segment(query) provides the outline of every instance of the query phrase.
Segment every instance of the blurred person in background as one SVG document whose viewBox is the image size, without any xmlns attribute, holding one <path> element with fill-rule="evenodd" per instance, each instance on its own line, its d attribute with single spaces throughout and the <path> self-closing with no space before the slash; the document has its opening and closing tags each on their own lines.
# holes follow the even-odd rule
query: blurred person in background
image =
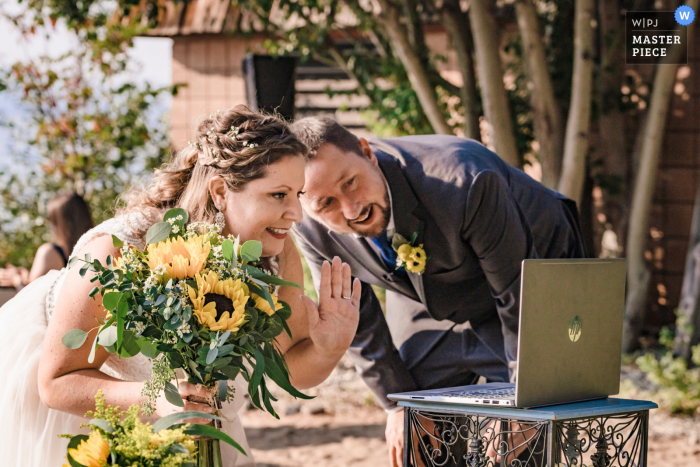
<svg viewBox="0 0 700 467">
<path fill-rule="evenodd" d="M 51 229 L 54 241 L 40 246 L 34 258 L 31 270 L 9 264 L 4 269 L 0 269 L 0 287 L 15 287 L 18 291 L 31 282 L 44 275 L 51 270 L 59 270 L 66 266 L 71 252 L 80 237 L 94 226 L 88 206 L 81 196 L 74 192 L 59 195 L 50 200 L 47 206 L 47 216 Z"/>
</svg>

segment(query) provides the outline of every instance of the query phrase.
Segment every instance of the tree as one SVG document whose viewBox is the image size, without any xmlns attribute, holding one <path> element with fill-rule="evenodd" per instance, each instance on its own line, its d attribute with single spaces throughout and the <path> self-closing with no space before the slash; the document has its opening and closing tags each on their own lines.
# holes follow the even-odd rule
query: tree
<svg viewBox="0 0 700 467">
<path fill-rule="evenodd" d="M 57 58 L 43 56 L 33 60 L 14 64 L 9 70 L 3 70 L 0 80 L 7 84 L 8 92 L 12 91 L 21 96 L 22 107 L 28 115 L 27 120 L 14 124 L 15 143 L 10 158 L 12 162 L 8 170 L 0 174 L 0 210 L 3 226 L 0 232 L 0 263 L 8 262 L 28 266 L 38 245 L 48 240 L 48 227 L 44 221 L 45 202 L 60 191 L 76 191 L 87 200 L 96 223 L 111 217 L 117 197 L 132 184 L 145 180 L 152 169 L 161 163 L 170 151 L 166 121 L 152 118 L 153 110 L 158 110 L 159 96 L 176 91 L 178 86 L 153 90 L 149 85 L 139 87 L 128 81 L 126 52 L 133 36 L 143 30 L 130 25 L 109 27 L 106 13 L 91 15 L 85 10 L 62 10 L 59 3 L 53 3 L 49 11 L 42 2 L 29 2 L 23 14 L 8 17 L 24 34 L 32 34 L 53 29 L 56 22 L 64 21 L 79 40 L 73 52 Z"/>
<path fill-rule="evenodd" d="M 473 0 L 470 4 L 469 20 L 474 37 L 478 75 L 483 97 L 484 114 L 489 126 L 490 144 L 504 161 L 516 167 L 521 167 L 521 157 L 517 150 L 510 109 L 503 83 L 503 69 L 500 58 L 498 30 L 487 0 Z"/>
<path fill-rule="evenodd" d="M 479 121 L 481 105 L 477 91 L 475 68 L 472 52 L 473 42 L 470 29 L 466 27 L 469 23 L 468 15 L 462 11 L 459 2 L 455 0 L 444 0 L 442 6 L 439 10 L 445 27 L 450 37 L 452 45 L 455 49 L 463 84 L 460 90 L 460 97 L 464 111 L 464 120 L 463 129 L 464 137 L 481 141 Z"/>
<path fill-rule="evenodd" d="M 564 127 L 560 108 L 555 96 L 551 75 L 548 68 L 545 49 L 539 24 L 539 20 L 532 0 L 519 0 L 515 3 L 519 30 L 522 38 L 524 50 L 523 57 L 527 65 L 529 82 L 532 87 L 531 102 L 535 135 L 539 145 L 539 159 L 542 165 L 542 183 L 551 188 L 555 188 L 558 184 L 560 175 L 564 135 Z"/>
<path fill-rule="evenodd" d="M 405 68 L 413 88 L 416 93 L 426 115 L 436 133 L 445 134 L 452 134 L 452 129 L 446 121 L 443 110 L 439 104 L 438 99 L 425 67 L 421 62 L 419 51 L 424 47 L 415 43 L 411 44 L 406 30 L 400 20 L 400 9 L 389 0 L 372 0 L 375 7 L 379 12 L 378 17 L 379 21 L 385 28 L 391 40 L 392 45 Z M 413 2 L 405 2 L 409 4 Z"/>
<path fill-rule="evenodd" d="M 692 348 L 700 343 L 700 186 L 696 195 L 693 213 L 689 245 L 679 307 L 674 346 L 674 354 L 689 361 L 692 356 Z"/>
<path fill-rule="evenodd" d="M 558 187 L 559 192 L 572 199 L 580 206 L 586 172 L 586 161 L 589 145 L 589 135 L 592 89 L 593 54 L 592 49 L 592 38 L 593 0 L 577 0 L 575 4 L 575 41 L 574 76 L 572 81 L 571 100 L 567 122 L 562 172 Z"/>
</svg>

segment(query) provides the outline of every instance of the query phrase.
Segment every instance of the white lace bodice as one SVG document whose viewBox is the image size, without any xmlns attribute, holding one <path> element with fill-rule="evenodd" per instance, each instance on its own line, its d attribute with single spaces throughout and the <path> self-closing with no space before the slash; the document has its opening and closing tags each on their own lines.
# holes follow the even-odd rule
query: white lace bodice
<svg viewBox="0 0 700 467">
<path fill-rule="evenodd" d="M 87 232 L 80 238 L 71 254 L 71 258 L 90 241 L 99 235 L 104 234 L 114 235 L 125 243 L 141 249 L 145 248 L 145 239 L 134 232 L 145 232 L 152 223 L 145 216 L 138 214 L 133 214 L 127 217 L 119 217 L 110 219 L 100 224 Z M 152 362 L 141 353 L 131 358 L 120 358 L 115 355 L 110 355 L 100 370 L 113 377 L 126 381 L 145 381 L 149 379 L 152 371 Z M 54 310 L 55 304 L 66 276 L 67 269 L 63 268 L 49 290 L 46 301 L 46 316 L 48 322 Z"/>
</svg>

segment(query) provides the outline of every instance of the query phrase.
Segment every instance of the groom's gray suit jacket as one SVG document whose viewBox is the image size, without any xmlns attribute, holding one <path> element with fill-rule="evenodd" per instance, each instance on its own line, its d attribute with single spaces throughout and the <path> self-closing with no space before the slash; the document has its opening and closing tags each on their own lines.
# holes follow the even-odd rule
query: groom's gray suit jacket
<svg viewBox="0 0 700 467">
<path fill-rule="evenodd" d="M 389 393 L 471 383 L 468 365 L 480 374 L 480 358 L 500 367 L 500 374 L 505 376 L 516 360 L 521 262 L 527 258 L 585 257 L 574 202 L 540 184 L 521 171 L 506 164 L 495 154 L 477 142 L 452 136 L 412 136 L 369 141 L 390 188 L 396 232 L 409 239 L 417 231 L 417 244 L 423 244 L 429 260 L 422 275 L 409 273 L 406 280 L 385 265 L 376 247 L 365 239 L 333 233 L 307 215 L 295 228 L 298 242 L 311 270 L 317 287 L 322 262 L 338 256 L 350 265 L 354 276 L 363 282 L 359 327 L 349 353 L 369 386 L 385 408 L 394 405 L 384 397 Z M 368 283 L 387 289 L 386 316 Z M 457 332 L 469 332 L 472 340 L 449 340 Z M 501 379 L 492 371 L 488 379 Z"/>
</svg>

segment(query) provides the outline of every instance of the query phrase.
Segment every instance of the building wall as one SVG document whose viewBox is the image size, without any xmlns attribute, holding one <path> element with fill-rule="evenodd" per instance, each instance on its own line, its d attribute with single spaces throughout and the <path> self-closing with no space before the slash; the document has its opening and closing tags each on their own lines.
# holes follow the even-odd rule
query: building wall
<svg viewBox="0 0 700 467">
<path fill-rule="evenodd" d="M 688 65 L 679 68 L 668 118 L 653 205 L 646 257 L 653 272 L 646 322 L 651 328 L 673 323 L 675 319 L 674 311 L 678 306 L 688 246 L 694 202 L 700 181 L 700 115 L 697 110 L 700 106 L 700 48 L 698 42 L 690 44 Z"/>
<path fill-rule="evenodd" d="M 247 52 L 256 51 L 262 43 L 262 38 L 247 38 L 222 35 L 191 35 L 173 37 L 172 83 L 187 83 L 173 99 L 171 111 L 171 140 L 174 148 L 179 148 L 194 138 L 194 132 L 198 118 L 214 112 L 218 109 L 228 108 L 236 104 L 245 104 L 246 100 L 242 61 Z"/>
</svg>

